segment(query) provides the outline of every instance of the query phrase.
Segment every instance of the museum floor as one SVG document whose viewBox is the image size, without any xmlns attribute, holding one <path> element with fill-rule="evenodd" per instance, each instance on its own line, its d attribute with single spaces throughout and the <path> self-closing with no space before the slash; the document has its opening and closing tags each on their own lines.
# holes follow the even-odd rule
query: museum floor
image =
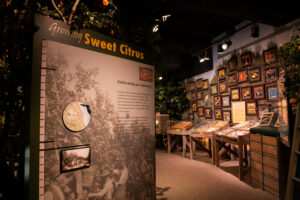
<svg viewBox="0 0 300 200">
<path fill-rule="evenodd" d="M 237 200 L 273 200 L 274 198 L 269 194 L 259 189 L 249 186 L 249 175 L 245 177 L 244 181 L 239 181 L 237 174 L 238 166 L 237 161 L 221 162 L 221 169 L 209 164 L 209 157 L 203 152 L 198 152 L 194 161 L 187 158 L 183 158 L 180 153 L 175 153 L 169 154 L 164 150 L 158 149 L 156 152 L 156 194 L 157 200 Z"/>
</svg>

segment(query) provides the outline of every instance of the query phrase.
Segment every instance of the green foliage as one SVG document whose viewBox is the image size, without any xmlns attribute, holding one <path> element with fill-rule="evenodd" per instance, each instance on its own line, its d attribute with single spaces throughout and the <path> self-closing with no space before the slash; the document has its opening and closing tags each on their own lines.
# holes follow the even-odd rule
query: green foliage
<svg viewBox="0 0 300 200">
<path fill-rule="evenodd" d="M 184 86 L 181 82 L 166 80 L 156 81 L 155 98 L 155 102 L 156 112 L 159 112 L 163 114 L 170 114 L 170 118 L 174 120 L 181 120 L 182 113 L 187 109 L 188 109 L 189 105 L 186 95 L 186 91 Z"/>
<path fill-rule="evenodd" d="M 286 43 L 279 46 L 278 53 L 279 60 L 282 66 L 286 69 L 285 82 L 285 86 L 286 90 L 285 95 L 290 98 L 295 98 L 299 97 L 300 79 L 299 67 L 300 63 L 300 40 L 299 35 L 293 33 L 296 29 L 296 27 L 294 27 L 291 31 L 291 42 Z"/>
</svg>

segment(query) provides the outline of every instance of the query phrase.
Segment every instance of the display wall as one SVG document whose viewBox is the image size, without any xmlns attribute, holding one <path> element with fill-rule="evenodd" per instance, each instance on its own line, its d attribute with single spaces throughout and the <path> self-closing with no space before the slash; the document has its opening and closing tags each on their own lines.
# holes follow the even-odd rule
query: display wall
<svg viewBox="0 0 300 200">
<path fill-rule="evenodd" d="M 155 199 L 155 168 L 154 113 L 154 84 L 153 79 L 154 67 L 146 63 L 151 59 L 145 50 L 133 46 L 106 36 L 84 30 L 80 32 L 66 32 L 70 28 L 63 23 L 36 15 L 36 23 L 41 29 L 35 34 L 33 77 L 33 92 L 32 101 L 41 103 L 33 104 L 32 111 L 30 155 L 31 162 L 30 169 L 30 189 L 31 199 Z M 38 113 L 39 119 L 35 118 Z M 35 123 L 38 119 L 39 123 Z"/>
</svg>

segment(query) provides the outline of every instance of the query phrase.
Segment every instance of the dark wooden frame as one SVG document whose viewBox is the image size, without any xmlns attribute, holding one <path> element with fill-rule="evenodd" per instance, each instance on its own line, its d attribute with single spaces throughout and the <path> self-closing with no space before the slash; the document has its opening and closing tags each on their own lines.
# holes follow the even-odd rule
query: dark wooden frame
<svg viewBox="0 0 300 200">
<path fill-rule="evenodd" d="M 219 85 L 219 89 L 218 89 L 220 94 L 223 93 L 229 92 L 228 91 L 228 86 L 227 81 L 223 81 L 219 82 L 219 83 L 218 87 Z M 221 90 L 221 86 L 220 88 L 221 84 L 225 84 L 226 85 L 226 89 L 225 90 Z"/>
<path fill-rule="evenodd" d="M 219 69 L 218 70 L 218 80 L 221 80 L 226 79 L 226 69 L 227 68 L 223 67 Z M 224 74 L 221 78 L 219 74 L 221 72 L 219 71 L 224 71 Z"/>
<path fill-rule="evenodd" d="M 265 85 L 263 84 L 261 85 L 252 86 L 253 94 L 253 99 L 256 100 L 260 100 L 265 99 L 265 95 L 266 97 L 265 92 Z M 259 88 L 257 87 L 262 87 L 263 89 L 263 97 L 258 97 L 260 98 L 256 97 L 255 91 L 255 88 Z"/>
<path fill-rule="evenodd" d="M 224 113 L 229 112 L 230 119 L 229 122 L 232 122 L 232 118 L 231 111 L 229 110 L 223 110 L 222 112 L 223 116 L 223 120 L 226 121 L 228 120 L 225 120 Z"/>
<path fill-rule="evenodd" d="M 197 96 L 197 100 L 202 100 L 203 98 L 203 91 L 199 90 L 198 92 L 197 90 L 197 95 L 195 96 Z M 200 99 L 198 94 L 201 93 L 201 97 Z"/>
<path fill-rule="evenodd" d="M 229 72 L 233 71 L 238 69 L 238 61 L 236 56 L 233 57 L 228 60 L 228 68 Z M 235 67 L 234 68 L 230 68 L 230 63 L 233 63 Z"/>
<path fill-rule="evenodd" d="M 221 108 L 215 108 L 214 111 L 214 116 L 215 120 L 222 120 L 223 118 L 223 113 Z M 216 114 L 217 112 L 218 111 L 220 112 L 220 116 L 222 117 L 217 118 Z"/>
<path fill-rule="evenodd" d="M 247 52 L 241 55 L 241 66 L 244 67 L 250 66 L 252 63 L 252 53 L 251 52 Z M 249 56 L 249 61 L 250 59 L 249 63 L 245 64 L 242 62 L 247 59 L 242 57 L 244 56 Z"/>
<path fill-rule="evenodd" d="M 229 74 L 227 77 L 227 81 L 228 87 L 230 87 L 238 85 L 238 81 L 237 72 L 232 73 L 234 74 Z M 229 82 L 230 78 L 231 77 L 235 77 L 235 81 L 236 79 L 235 83 L 231 83 Z"/>
<path fill-rule="evenodd" d="M 272 49 L 268 49 L 264 51 L 263 52 L 263 56 L 264 62 L 266 65 L 276 63 L 278 62 L 277 58 L 277 54 L 276 53 L 277 49 L 275 48 L 270 48 Z M 271 54 L 275 56 L 275 59 L 271 61 L 267 61 L 267 55 L 265 54 L 270 53 L 268 52 L 273 53 Z"/>
<path fill-rule="evenodd" d="M 265 83 L 273 83 L 277 82 L 278 76 L 278 71 L 277 67 L 272 67 L 265 69 Z M 274 79 L 269 79 L 267 78 L 267 74 L 268 70 L 272 70 L 270 69 L 274 70 L 275 74 L 275 75 Z"/>
<path fill-rule="evenodd" d="M 198 91 L 201 90 L 202 90 L 202 79 L 197 79 L 196 82 L 196 87 Z M 201 83 L 200 86 L 201 87 L 198 87 L 199 83 L 198 85 L 199 81 Z"/>
<path fill-rule="evenodd" d="M 222 96 L 213 96 L 213 99 L 214 107 L 222 107 Z M 220 100 L 220 101 L 219 105 L 216 105 L 216 98 L 219 98 Z"/>
<path fill-rule="evenodd" d="M 258 112 L 257 103 L 256 101 L 248 101 L 250 102 L 245 102 L 246 111 L 246 115 L 253 116 L 257 116 Z M 255 104 L 255 114 L 253 113 L 249 113 L 248 110 L 248 104 L 250 104 L 253 103 Z"/>
<path fill-rule="evenodd" d="M 241 69 L 243 70 L 238 70 L 237 75 L 238 83 L 242 83 L 247 82 L 249 81 L 248 72 L 248 70 L 246 69 Z M 244 81 L 240 81 L 240 72 L 245 72 L 246 76 L 246 79 Z"/>
<path fill-rule="evenodd" d="M 208 107 L 205 107 L 204 110 L 204 114 L 206 119 L 211 119 L 212 117 L 212 108 Z M 210 110 L 210 116 L 207 116 L 206 114 L 206 110 Z"/>
<path fill-rule="evenodd" d="M 211 91 L 211 95 L 217 95 L 218 93 L 218 84 L 211 84 Z M 213 93 L 212 90 L 213 92 L 212 88 L 215 87 L 216 87 L 216 93 Z"/>
<path fill-rule="evenodd" d="M 205 80 L 202 80 L 202 89 L 204 90 L 208 90 L 209 88 L 209 83 L 208 79 L 203 79 Z M 207 88 L 204 88 L 204 84 L 203 83 L 206 82 L 207 82 Z"/>
<path fill-rule="evenodd" d="M 231 96 L 230 95 L 226 95 L 221 97 L 222 101 L 222 107 L 231 107 Z M 222 100 L 226 97 L 228 97 L 229 101 L 229 105 L 224 105 L 224 100 Z"/>
<path fill-rule="evenodd" d="M 197 108 L 198 116 L 199 117 L 204 117 L 205 116 L 204 111 L 204 106 L 200 106 Z M 202 115 L 200 115 L 199 109 L 202 109 Z"/>
<path fill-rule="evenodd" d="M 197 102 L 193 102 L 192 105 L 192 112 L 197 112 Z M 195 111 L 194 109 L 195 107 Z M 194 105 L 195 105 L 195 106 L 194 107 Z"/>
<path fill-rule="evenodd" d="M 274 112 L 264 112 L 261 117 L 259 121 L 259 125 L 262 126 L 270 126 L 273 120 L 274 114 Z M 268 119 L 266 121 L 269 123 L 265 123 L 265 121 L 263 121 L 264 117 L 265 116 L 267 115 Z"/>
<path fill-rule="evenodd" d="M 196 84 L 194 80 L 192 83 L 191 81 L 189 87 L 190 85 L 190 91 L 193 92 L 196 90 Z M 193 84 L 193 88 L 192 86 Z"/>
<path fill-rule="evenodd" d="M 231 88 L 231 93 L 230 91 L 231 95 L 230 93 L 231 99 L 231 101 L 240 101 L 241 97 L 241 95 L 240 88 L 238 87 L 236 88 Z M 232 91 L 234 90 L 238 90 L 239 98 L 237 99 L 232 98 Z"/>
<path fill-rule="evenodd" d="M 240 95 L 241 93 L 241 98 L 243 101 L 246 100 L 252 100 L 253 95 L 252 94 L 252 87 L 250 86 L 245 86 L 247 87 L 243 87 L 242 86 L 241 91 Z M 248 89 L 250 92 L 250 98 L 244 98 L 243 95 L 244 91 L 243 93 L 243 89 Z"/>
<path fill-rule="evenodd" d="M 269 85 L 267 86 L 266 87 L 267 101 L 271 101 L 269 102 L 274 101 L 278 101 L 279 94 L 278 90 L 278 86 L 276 85 Z M 277 96 L 274 100 L 273 97 L 271 100 L 270 97 L 270 92 L 268 91 L 272 88 L 276 88 L 277 90 Z"/>
<path fill-rule="evenodd" d="M 250 83 L 261 81 L 261 67 L 253 67 L 255 68 L 248 69 L 248 72 Z M 258 74 L 259 74 L 257 79 L 252 79 L 252 73 L 251 72 L 255 70 L 258 70 Z"/>
</svg>

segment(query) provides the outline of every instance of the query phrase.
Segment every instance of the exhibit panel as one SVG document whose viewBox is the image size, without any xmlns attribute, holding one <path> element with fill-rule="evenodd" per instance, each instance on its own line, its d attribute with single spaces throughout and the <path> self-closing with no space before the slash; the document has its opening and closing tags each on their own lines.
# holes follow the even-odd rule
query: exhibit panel
<svg viewBox="0 0 300 200">
<path fill-rule="evenodd" d="M 38 135 L 39 139 L 39 161 L 38 170 L 31 173 L 31 182 L 38 182 L 38 199 L 155 199 L 155 148 L 154 99 L 154 67 L 148 64 L 122 58 L 117 55 L 111 55 L 85 48 L 83 44 L 68 42 L 55 38 L 49 38 L 45 40 L 42 36 L 41 44 L 40 89 L 40 122 Z M 94 34 L 98 38 L 102 39 L 102 35 Z M 59 23 L 50 19 L 54 23 Z M 119 45 L 118 41 L 114 44 Z"/>
</svg>

